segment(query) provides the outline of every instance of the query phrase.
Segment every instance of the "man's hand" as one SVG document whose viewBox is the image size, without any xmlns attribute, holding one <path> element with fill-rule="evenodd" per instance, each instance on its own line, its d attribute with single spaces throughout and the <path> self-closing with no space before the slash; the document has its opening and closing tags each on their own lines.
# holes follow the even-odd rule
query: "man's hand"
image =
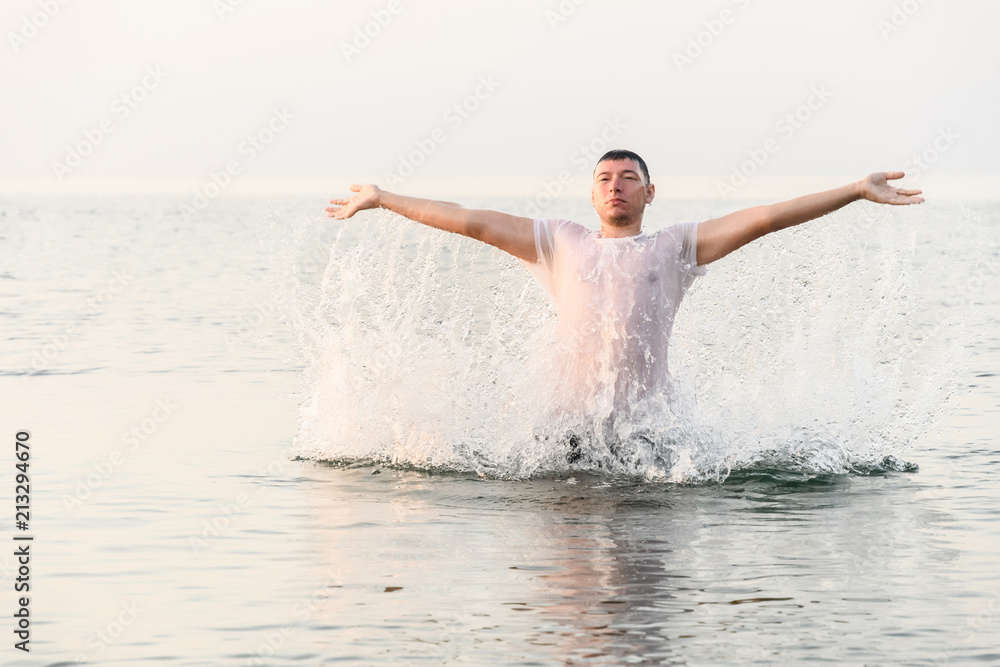
<svg viewBox="0 0 1000 667">
<path fill-rule="evenodd" d="M 924 202 L 923 198 L 919 196 L 922 192 L 921 190 L 896 188 L 888 184 L 887 180 L 895 180 L 903 177 L 905 172 L 899 171 L 893 172 L 880 172 L 869 175 L 859 183 L 859 192 L 860 198 L 883 204 L 900 205 L 918 204 Z"/>
<path fill-rule="evenodd" d="M 359 185 L 355 184 L 350 187 L 351 192 L 359 193 L 347 199 L 334 199 L 329 201 L 336 206 L 330 206 L 325 209 L 327 216 L 340 220 L 350 218 L 358 211 L 380 207 L 380 203 L 382 191 L 376 185 Z"/>
</svg>

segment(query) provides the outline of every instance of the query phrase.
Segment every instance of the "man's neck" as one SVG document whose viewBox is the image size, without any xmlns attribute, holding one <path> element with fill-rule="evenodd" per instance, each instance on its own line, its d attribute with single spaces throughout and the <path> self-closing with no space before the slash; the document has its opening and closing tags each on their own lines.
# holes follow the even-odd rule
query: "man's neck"
<svg viewBox="0 0 1000 667">
<path fill-rule="evenodd" d="M 625 226 L 621 226 L 607 223 L 602 220 L 600 236 L 606 238 L 623 238 L 637 235 L 641 233 L 641 220 L 640 220 Z"/>
</svg>

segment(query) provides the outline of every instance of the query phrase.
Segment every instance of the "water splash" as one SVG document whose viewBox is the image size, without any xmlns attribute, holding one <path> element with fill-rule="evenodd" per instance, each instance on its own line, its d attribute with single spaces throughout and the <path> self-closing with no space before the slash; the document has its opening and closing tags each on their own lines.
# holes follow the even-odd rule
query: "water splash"
<svg viewBox="0 0 1000 667">
<path fill-rule="evenodd" d="M 898 458 L 925 429 L 955 384 L 957 364 L 963 349 L 960 333 L 921 310 L 920 280 L 937 280 L 945 265 L 921 260 L 916 226 L 895 213 L 862 205 L 812 224 L 766 238 L 713 265 L 682 304 L 670 349 L 675 395 L 637 405 L 625 416 L 583 425 L 548 408 L 555 315 L 544 293 L 519 261 L 467 239 L 430 230 L 380 210 L 340 226 L 323 274 L 286 292 L 305 355 L 307 382 L 294 453 L 300 457 L 348 464 L 364 461 L 407 467 L 477 472 L 490 477 L 518 478 L 580 470 L 683 483 L 722 479 L 732 471 L 763 467 L 823 474 L 910 468 Z"/>
</svg>

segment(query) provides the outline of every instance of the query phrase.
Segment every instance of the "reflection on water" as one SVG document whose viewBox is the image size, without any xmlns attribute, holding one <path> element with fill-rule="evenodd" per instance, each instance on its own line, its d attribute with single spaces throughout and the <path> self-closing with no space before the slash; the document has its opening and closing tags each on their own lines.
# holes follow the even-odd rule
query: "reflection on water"
<svg viewBox="0 0 1000 667">
<path fill-rule="evenodd" d="M 918 656 L 942 647 L 935 626 L 957 622 L 957 614 L 939 605 L 959 592 L 948 574 L 959 554 L 942 536 L 954 519 L 940 510 L 902 502 L 919 484 L 899 473 L 864 478 L 837 476 L 790 480 L 787 473 L 749 472 L 714 487 L 683 487 L 611 482 L 597 476 L 509 483 L 407 472 L 315 468 L 317 483 L 310 493 L 321 529 L 316 545 L 329 567 L 337 567 L 343 582 L 337 603 L 326 608 L 317 624 L 357 628 L 357 651 L 365 654 L 365 629 L 392 630 L 395 647 L 384 660 L 455 659 L 490 661 L 501 651 L 512 664 L 526 645 L 546 659 L 617 664 L 627 659 L 654 662 L 741 664 L 779 664 L 817 656 L 850 661 L 878 660 L 886 631 L 908 637 L 900 655 Z"/>
</svg>

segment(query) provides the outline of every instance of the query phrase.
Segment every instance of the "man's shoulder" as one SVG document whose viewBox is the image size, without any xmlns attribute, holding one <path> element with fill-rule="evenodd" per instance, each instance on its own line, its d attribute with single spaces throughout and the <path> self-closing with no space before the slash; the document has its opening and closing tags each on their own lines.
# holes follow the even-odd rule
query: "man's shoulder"
<svg viewBox="0 0 1000 667">
<path fill-rule="evenodd" d="M 699 267 L 696 262 L 697 244 L 697 234 L 699 222 L 695 221 L 676 223 L 659 230 L 653 234 L 660 254 L 666 257 L 670 257 L 681 268 L 686 271 L 692 271 L 693 275 L 704 275 L 705 271 L 703 267 Z"/>
<path fill-rule="evenodd" d="M 560 228 L 565 227 L 569 229 L 578 229 L 586 231 L 590 231 L 589 229 L 579 223 L 571 220 L 559 218 L 535 218 L 536 221 L 554 228 Z"/>
<path fill-rule="evenodd" d="M 582 238 L 595 232 L 581 224 L 570 220 L 557 218 L 539 218 L 535 219 L 536 225 L 540 224 L 555 240 L 570 238 Z"/>
<path fill-rule="evenodd" d="M 676 223 L 656 231 L 652 236 L 659 252 L 679 258 L 688 258 L 697 246 L 697 237 L 698 221 L 687 221 L 686 222 Z"/>
<path fill-rule="evenodd" d="M 665 242 L 675 244 L 681 244 L 694 239 L 697 233 L 698 222 L 692 221 L 688 221 L 673 224 L 658 230 L 650 235 L 652 238 L 656 239 L 661 243 Z"/>
<path fill-rule="evenodd" d="M 672 236 L 682 237 L 687 234 L 691 233 L 692 229 L 696 229 L 699 223 L 695 221 L 686 221 L 669 225 L 652 233 L 651 236 L 667 235 Z"/>
</svg>

